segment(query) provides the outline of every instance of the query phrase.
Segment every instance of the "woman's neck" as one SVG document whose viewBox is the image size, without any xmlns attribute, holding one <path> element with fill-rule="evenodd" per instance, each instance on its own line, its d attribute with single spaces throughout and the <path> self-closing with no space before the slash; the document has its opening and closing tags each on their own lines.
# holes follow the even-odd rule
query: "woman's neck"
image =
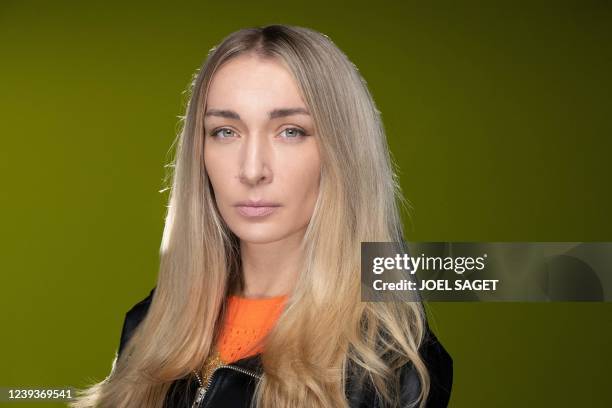
<svg viewBox="0 0 612 408">
<path fill-rule="evenodd" d="M 242 272 L 244 279 L 244 287 L 239 295 L 248 298 L 260 298 L 281 296 L 292 292 L 294 284 L 297 280 L 302 258 L 301 242 L 303 237 L 303 232 L 292 235 L 282 240 L 263 244 L 241 241 Z"/>
</svg>

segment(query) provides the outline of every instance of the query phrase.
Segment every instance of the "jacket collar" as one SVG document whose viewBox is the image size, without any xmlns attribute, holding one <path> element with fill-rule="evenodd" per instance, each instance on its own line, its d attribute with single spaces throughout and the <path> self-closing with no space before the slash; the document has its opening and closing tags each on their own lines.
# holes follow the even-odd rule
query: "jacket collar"
<svg viewBox="0 0 612 408">
<path fill-rule="evenodd" d="M 258 375 L 263 375 L 263 366 L 261 353 L 259 353 L 254 355 L 243 358 L 226 364 L 239 367 L 243 369 L 254 373 Z"/>
</svg>

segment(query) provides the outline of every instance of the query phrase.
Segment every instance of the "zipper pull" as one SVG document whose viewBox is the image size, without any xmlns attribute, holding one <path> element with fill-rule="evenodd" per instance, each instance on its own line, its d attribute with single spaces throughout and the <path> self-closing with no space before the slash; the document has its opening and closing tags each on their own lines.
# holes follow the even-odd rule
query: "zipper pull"
<svg viewBox="0 0 612 408">
<path fill-rule="evenodd" d="M 196 397 L 192 405 L 192 408 L 198 408 L 200 403 L 202 400 L 206 391 L 206 387 L 204 386 L 199 386 L 196 393 Z"/>
</svg>

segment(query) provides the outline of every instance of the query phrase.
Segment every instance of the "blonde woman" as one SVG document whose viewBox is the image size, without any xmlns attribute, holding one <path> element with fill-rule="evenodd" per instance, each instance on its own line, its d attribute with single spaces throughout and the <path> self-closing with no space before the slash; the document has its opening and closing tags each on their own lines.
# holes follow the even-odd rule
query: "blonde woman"
<svg viewBox="0 0 612 408">
<path fill-rule="evenodd" d="M 360 242 L 365 241 L 402 241 L 403 233 L 396 201 L 402 199 L 396 182 L 380 116 L 358 70 L 327 36 L 306 28 L 283 25 L 238 30 L 213 48 L 192 82 L 184 124 L 177 141 L 167 217 L 162 241 L 160 270 L 156 287 L 126 314 L 118 354 L 109 377 L 83 391 L 72 407 L 249 407 L 417 407 L 447 406 L 452 380 L 452 360 L 430 330 L 420 302 L 360 302 Z"/>
</svg>

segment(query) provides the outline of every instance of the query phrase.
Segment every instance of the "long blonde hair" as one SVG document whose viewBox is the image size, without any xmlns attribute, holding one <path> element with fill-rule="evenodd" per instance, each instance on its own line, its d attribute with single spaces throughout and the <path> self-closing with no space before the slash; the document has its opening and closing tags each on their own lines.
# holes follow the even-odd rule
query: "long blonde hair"
<svg viewBox="0 0 612 408">
<path fill-rule="evenodd" d="M 413 362 L 421 384 L 420 397 L 414 402 L 423 408 L 429 389 L 429 375 L 418 350 L 425 333 L 425 314 L 421 302 L 361 302 L 360 275 L 360 243 L 368 241 L 403 241 L 403 231 L 398 205 L 404 203 L 388 148 L 379 112 L 359 71 L 327 36 L 307 28 L 284 25 L 270 25 L 265 27 L 243 29 L 233 33 L 210 51 L 204 64 L 196 73 L 189 88 L 189 98 L 173 161 L 169 203 L 160 252 L 160 268 L 155 293 L 145 319 L 139 325 L 107 378 L 82 391 L 72 407 L 119 407 L 136 406 L 161 407 L 172 382 L 200 368 L 212 349 L 222 321 L 224 302 L 231 289 L 242 284 L 238 238 L 231 232 L 218 212 L 203 161 L 203 112 L 211 79 L 218 68 L 239 54 L 251 53 L 262 58 L 277 58 L 292 73 L 315 123 L 322 163 L 319 195 L 302 244 L 305 255 L 299 278 L 282 314 L 267 338 L 262 360 L 265 374 L 258 383 L 252 402 L 260 407 L 348 407 L 345 392 L 348 368 L 361 381 L 372 380 L 383 404 L 399 406 L 398 367 Z"/>
</svg>

